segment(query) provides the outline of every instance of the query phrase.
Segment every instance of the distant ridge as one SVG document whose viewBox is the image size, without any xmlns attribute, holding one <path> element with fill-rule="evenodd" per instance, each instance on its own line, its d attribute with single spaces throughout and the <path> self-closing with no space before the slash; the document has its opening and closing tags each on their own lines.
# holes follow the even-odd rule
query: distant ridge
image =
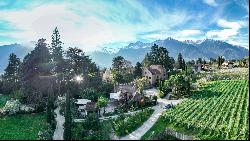
<svg viewBox="0 0 250 141">
<path fill-rule="evenodd" d="M 169 37 L 164 40 L 157 40 L 153 42 L 149 43 L 144 43 L 140 41 L 135 42 L 131 43 L 127 46 L 118 49 L 118 51 L 108 47 L 104 47 L 101 51 L 86 52 L 87 56 L 89 54 L 93 61 L 97 63 L 101 67 L 111 67 L 113 57 L 120 55 L 126 59 L 132 62 L 133 66 L 137 61 L 141 62 L 146 54 L 146 53 L 150 51 L 150 47 L 154 44 L 164 47 L 168 50 L 170 56 L 176 58 L 178 53 L 182 53 L 185 60 L 190 60 L 194 59 L 195 61 L 198 57 L 208 60 L 212 57 L 212 58 L 216 58 L 220 55 L 225 57 L 227 59 L 241 59 L 249 54 L 249 50 L 240 46 L 233 45 L 226 42 L 217 40 L 209 39 L 194 41 L 191 40 L 179 41 L 170 37 Z M 14 53 L 22 59 L 27 53 L 31 51 L 31 49 L 35 47 L 35 42 L 31 42 L 24 44 L 16 44 L 18 43 L 13 44 L 0 46 L 0 73 L 2 73 L 6 67 L 8 63 L 8 58 L 10 53 Z"/>
</svg>

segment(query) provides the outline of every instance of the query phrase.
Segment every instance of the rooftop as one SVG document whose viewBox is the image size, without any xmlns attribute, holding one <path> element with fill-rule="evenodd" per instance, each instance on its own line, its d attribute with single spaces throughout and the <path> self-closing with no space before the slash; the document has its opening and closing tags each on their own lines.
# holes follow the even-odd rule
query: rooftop
<svg viewBox="0 0 250 141">
<path fill-rule="evenodd" d="M 159 70 L 150 68 L 147 69 L 154 75 L 157 74 L 161 74 Z"/>
<path fill-rule="evenodd" d="M 74 102 L 79 105 L 84 105 L 88 103 L 89 102 L 91 102 L 91 100 L 85 99 L 77 99 L 77 102 Z"/>
</svg>

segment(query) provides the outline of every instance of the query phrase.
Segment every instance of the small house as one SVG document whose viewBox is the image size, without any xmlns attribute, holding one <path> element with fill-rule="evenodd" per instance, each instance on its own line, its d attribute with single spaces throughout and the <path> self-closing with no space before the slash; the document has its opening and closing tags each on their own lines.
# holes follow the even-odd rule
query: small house
<svg viewBox="0 0 250 141">
<path fill-rule="evenodd" d="M 167 79 L 167 75 L 166 70 L 162 65 L 151 65 L 149 68 L 145 67 L 143 68 L 143 72 L 142 72 L 143 77 L 146 77 L 149 83 L 149 84 L 154 85 L 160 80 L 165 80 Z"/>
</svg>

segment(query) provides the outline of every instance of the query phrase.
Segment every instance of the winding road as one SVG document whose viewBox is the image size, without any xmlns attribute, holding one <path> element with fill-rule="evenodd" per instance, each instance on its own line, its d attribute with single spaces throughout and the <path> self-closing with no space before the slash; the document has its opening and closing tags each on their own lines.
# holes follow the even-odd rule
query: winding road
<svg viewBox="0 0 250 141">
<path fill-rule="evenodd" d="M 57 123 L 55 131 L 53 136 L 53 140 L 63 140 L 64 127 L 63 125 L 65 121 L 65 120 L 64 116 L 61 115 L 59 111 L 60 111 L 60 107 L 58 107 L 54 110 L 57 116 L 55 119 Z"/>
</svg>

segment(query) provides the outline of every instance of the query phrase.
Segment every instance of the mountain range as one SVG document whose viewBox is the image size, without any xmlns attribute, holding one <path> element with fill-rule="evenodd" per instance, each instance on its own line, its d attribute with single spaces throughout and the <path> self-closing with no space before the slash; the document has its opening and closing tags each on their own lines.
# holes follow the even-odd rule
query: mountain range
<svg viewBox="0 0 250 141">
<path fill-rule="evenodd" d="M 153 44 L 157 44 L 159 46 L 165 47 L 168 51 L 170 56 L 176 60 L 179 53 L 181 53 L 185 60 L 195 60 L 199 58 L 206 59 L 204 60 L 209 60 L 209 58 L 216 58 L 219 56 L 223 56 L 227 59 L 241 59 L 249 54 L 249 50 L 243 47 L 230 44 L 226 42 L 217 40 L 209 39 L 194 41 L 190 40 L 180 41 L 169 37 L 164 40 L 157 40 L 153 42 L 148 43 L 144 43 L 140 41 L 135 42 L 121 48 L 115 52 L 105 47 L 100 51 L 85 52 L 91 57 L 94 62 L 101 67 L 111 67 L 113 57 L 118 56 L 123 56 L 127 60 L 131 61 L 133 66 L 137 62 L 141 62 L 146 54 L 146 53 L 150 52 L 151 47 Z M 10 53 L 15 53 L 19 58 L 23 59 L 23 57 L 35 47 L 35 42 L 31 42 L 26 44 L 20 44 L 14 43 L 16 44 L 6 45 L 0 46 L 0 74 L 5 69 L 8 63 L 8 58 Z"/>
<path fill-rule="evenodd" d="M 164 40 L 157 40 L 153 42 L 149 43 L 145 43 L 138 41 L 134 43 L 130 43 L 129 45 L 122 48 L 117 52 L 116 53 L 110 52 L 104 49 L 103 51 L 96 51 L 88 53 L 92 59 L 94 61 L 102 67 L 104 67 L 111 66 L 112 62 L 112 58 L 119 55 L 124 57 L 127 60 L 131 61 L 134 66 L 136 62 L 141 62 L 146 54 L 146 53 L 150 52 L 151 46 L 153 46 L 153 44 L 157 44 L 158 46 L 165 47 L 168 51 L 170 56 L 174 58 L 176 60 L 179 53 L 181 53 L 183 56 L 185 60 L 196 60 L 200 58 L 207 60 L 211 58 L 216 58 L 219 56 L 224 56 L 226 60 L 227 59 L 241 59 L 249 54 L 249 50 L 245 48 L 240 46 L 236 46 L 223 41 L 208 39 L 195 41 L 189 40 L 183 41 L 179 41 L 170 37 Z"/>
</svg>

